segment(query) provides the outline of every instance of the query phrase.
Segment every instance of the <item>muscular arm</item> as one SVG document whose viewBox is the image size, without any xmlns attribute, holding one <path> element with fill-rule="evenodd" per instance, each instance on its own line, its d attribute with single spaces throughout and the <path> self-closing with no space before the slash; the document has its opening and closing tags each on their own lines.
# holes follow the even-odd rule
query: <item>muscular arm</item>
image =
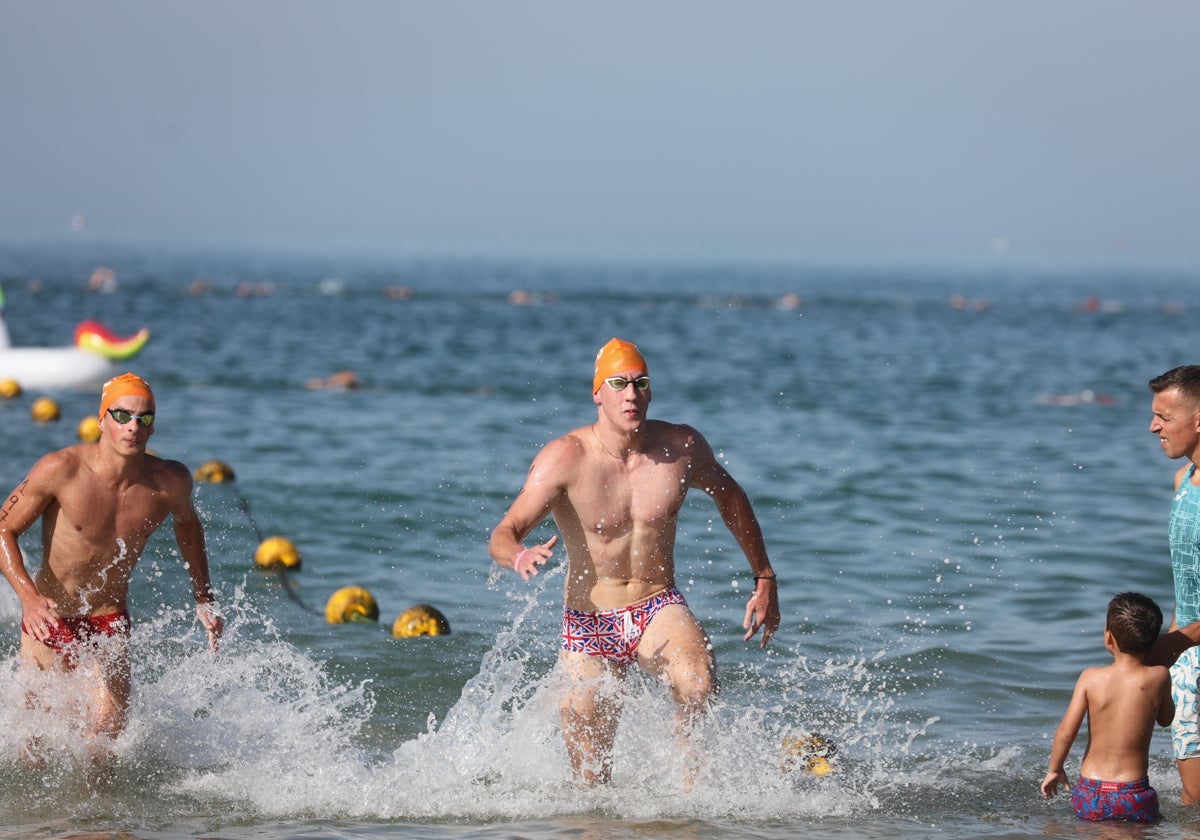
<svg viewBox="0 0 1200 840">
<path fill-rule="evenodd" d="M 690 484 L 712 497 L 725 524 L 741 548 L 756 579 L 754 591 L 748 602 L 743 627 L 748 630 L 744 640 L 750 640 L 762 626 L 763 632 L 761 646 L 765 647 L 780 625 L 781 621 L 777 584 L 767 551 L 761 528 L 747 495 L 741 487 L 716 459 L 705 439 L 696 430 L 689 430 L 692 440 L 694 466 Z"/>
<path fill-rule="evenodd" d="M 39 641 L 45 641 L 57 621 L 57 603 L 41 594 L 25 566 L 18 539 L 46 510 L 55 500 L 55 490 L 64 475 L 74 471 L 74 461 L 60 452 L 44 456 L 35 465 L 26 478 L 4 501 L 0 511 L 0 570 L 21 601 L 23 622 L 31 635 Z"/>
<path fill-rule="evenodd" d="M 557 541 L 557 535 L 542 544 L 526 549 L 522 542 L 550 513 L 556 502 L 565 491 L 565 475 L 574 459 L 576 445 L 563 437 L 547 444 L 533 461 L 522 489 L 505 515 L 491 533 L 488 548 L 490 556 L 500 565 L 518 571 L 525 579 L 537 574 L 537 566 L 544 565 L 552 555 L 551 550 Z M 518 567 L 515 561 L 524 554 Z"/>
<path fill-rule="evenodd" d="M 212 588 L 206 546 L 202 524 L 192 501 L 192 479 L 186 468 L 180 463 L 170 463 L 173 481 L 173 500 L 172 513 L 175 538 L 192 583 L 198 616 L 209 635 L 210 647 L 215 650 L 224 626 L 223 619 L 215 610 L 215 594 Z"/>
</svg>

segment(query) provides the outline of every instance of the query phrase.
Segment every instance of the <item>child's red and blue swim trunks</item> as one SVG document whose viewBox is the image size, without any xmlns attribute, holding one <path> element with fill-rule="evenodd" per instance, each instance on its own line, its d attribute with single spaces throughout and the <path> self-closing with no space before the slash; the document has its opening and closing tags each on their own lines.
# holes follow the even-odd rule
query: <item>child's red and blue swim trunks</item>
<svg viewBox="0 0 1200 840">
<path fill-rule="evenodd" d="M 1083 820 L 1096 821 L 1105 820 L 1156 823 L 1162 820 L 1157 793 L 1146 778 L 1131 782 L 1108 782 L 1080 777 L 1072 792 L 1071 800 L 1076 816 Z"/>
</svg>

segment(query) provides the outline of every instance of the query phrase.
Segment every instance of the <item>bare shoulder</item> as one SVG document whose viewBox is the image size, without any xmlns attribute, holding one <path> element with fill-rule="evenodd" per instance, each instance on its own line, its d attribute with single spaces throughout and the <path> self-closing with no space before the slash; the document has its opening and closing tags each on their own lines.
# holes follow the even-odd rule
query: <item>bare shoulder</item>
<svg viewBox="0 0 1200 840">
<path fill-rule="evenodd" d="M 176 460 L 161 459 L 153 455 L 147 454 L 147 474 L 151 482 L 173 497 L 185 496 L 190 497 L 193 485 L 192 474 L 184 464 Z"/>
<path fill-rule="evenodd" d="M 702 434 L 691 425 L 680 423 L 674 423 L 658 420 L 647 420 L 647 441 L 653 444 L 666 446 L 683 451 L 704 452 L 711 451 L 708 443 Z"/>
<path fill-rule="evenodd" d="M 176 460 L 163 459 L 153 455 L 148 454 L 147 457 L 152 463 L 157 462 L 156 465 L 161 472 L 168 480 L 181 483 L 190 487 L 193 481 L 191 473 L 185 464 Z"/>
<path fill-rule="evenodd" d="M 539 454 L 538 459 L 570 462 L 583 457 L 586 451 L 583 440 L 591 427 L 585 426 L 573 430 L 545 444 Z"/>
<path fill-rule="evenodd" d="M 1076 686 L 1076 690 L 1093 688 L 1106 681 L 1113 670 L 1113 666 L 1108 665 L 1104 666 L 1095 666 L 1084 669 L 1077 680 Z"/>
<path fill-rule="evenodd" d="M 191 473 L 186 465 L 177 460 L 166 459 L 147 453 L 147 459 L 158 464 L 160 468 L 169 473 L 174 478 L 183 479 L 189 482 L 191 481 Z"/>
<path fill-rule="evenodd" d="M 586 460 L 586 448 L 583 442 L 588 427 L 581 427 L 552 440 L 545 444 L 535 458 L 530 468 L 530 474 L 538 474 L 540 480 L 544 481 L 548 478 L 557 478 L 560 482 Z"/>
<path fill-rule="evenodd" d="M 28 475 L 28 480 L 36 485 L 59 486 L 72 480 L 79 472 L 88 450 L 95 447 L 95 444 L 79 444 L 45 454 L 34 464 Z"/>
</svg>

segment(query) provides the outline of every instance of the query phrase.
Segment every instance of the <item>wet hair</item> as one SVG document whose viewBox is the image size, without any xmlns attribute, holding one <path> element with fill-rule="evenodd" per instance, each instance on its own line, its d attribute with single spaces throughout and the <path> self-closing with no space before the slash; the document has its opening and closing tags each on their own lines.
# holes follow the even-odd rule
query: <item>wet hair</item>
<svg viewBox="0 0 1200 840">
<path fill-rule="evenodd" d="M 1163 614 L 1158 605 L 1150 598 L 1140 593 L 1126 592 L 1117 595 L 1109 602 L 1106 623 L 1106 627 L 1113 635 L 1118 647 L 1122 652 L 1135 655 L 1147 652 L 1158 638 L 1163 622 Z"/>
<path fill-rule="evenodd" d="M 1190 401 L 1200 403 L 1200 365 L 1184 365 L 1172 369 L 1150 380 L 1149 385 L 1150 390 L 1156 394 L 1175 387 Z"/>
</svg>

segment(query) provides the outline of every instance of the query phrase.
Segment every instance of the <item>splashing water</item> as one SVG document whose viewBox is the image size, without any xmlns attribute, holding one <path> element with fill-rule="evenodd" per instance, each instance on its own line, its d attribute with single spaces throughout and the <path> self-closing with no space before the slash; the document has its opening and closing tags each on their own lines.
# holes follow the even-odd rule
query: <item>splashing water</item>
<svg viewBox="0 0 1200 840">
<path fill-rule="evenodd" d="M 45 718 L 24 707 L 30 676 L 16 666 L 18 606 L 0 596 L 0 837 L 53 836 L 105 827 L 163 837 L 411 836 L 415 837 L 706 836 L 1011 836 L 1073 827 L 1069 802 L 1037 796 L 1053 733 L 1080 669 L 1105 660 L 1098 638 L 1108 597 L 1131 587 L 1171 602 L 1165 531 L 1172 468 L 1146 432 L 1147 379 L 1195 354 L 1178 313 L 1200 305 L 1190 272 L 931 271 L 920 267 L 642 270 L 442 263 L 360 267 L 337 296 L 314 293 L 313 262 L 218 256 L 212 261 L 131 255 L 143 269 L 136 295 L 82 300 L 76 285 L 97 263 L 53 248 L 7 259 L 26 335 L 53 334 L 86 307 L 156 325 L 156 352 L 138 360 L 163 391 L 156 449 L 193 466 L 216 456 L 238 467 L 239 485 L 197 488 L 213 573 L 231 624 L 220 654 L 211 657 L 191 609 L 163 609 L 146 622 L 146 601 L 181 605 L 191 598 L 168 532 L 142 557 L 131 598 L 135 684 L 129 729 L 114 744 L 122 766 L 110 789 L 94 793 L 79 779 L 78 717 Z M 483 537 L 511 501 L 536 445 L 589 419 L 586 381 L 600 324 L 604 334 L 644 335 L 656 370 L 655 415 L 698 425 L 753 499 L 781 580 L 784 627 L 766 652 L 741 642 L 746 564 L 702 492 L 681 511 L 676 577 L 713 641 L 723 692 L 692 738 L 706 761 L 690 790 L 666 688 L 635 670 L 626 679 L 612 785 L 591 790 L 572 782 L 559 722 L 555 578 L 488 585 Z M 448 615 L 453 636 L 398 642 L 367 626 L 329 628 L 251 570 L 256 524 L 237 500 L 243 490 L 269 529 L 302 543 L 306 567 L 293 580 L 307 604 L 348 583 L 371 588 L 385 611 L 427 601 Z M 11 488 L 43 452 L 63 445 L 62 429 L 29 426 L 25 404 L 0 404 L 10 436 L 0 458 Z M 838 744 L 830 776 L 781 772 L 781 741 L 811 731 Z M 1188 823 L 1166 733 L 1155 734 L 1150 773 L 1169 823 Z M 303 383 L 333 359 L 311 352 L 317 341 L 362 378 L 361 390 L 312 392 Z M 510 307 L 507 291 L 545 283 L 562 293 L 542 307 Z M 42 768 L 24 768 L 15 757 L 29 731 L 40 732 L 49 757 Z M 235 284 L 269 274 L 278 284 L 272 298 L 239 299 Z M 1070 305 L 1087 294 L 1126 301 L 1124 310 L 1083 315 Z M 381 303 L 380 290 L 400 273 L 420 291 L 411 301 Z M 767 304 L 803 285 L 805 318 Z M 212 294 L 180 294 L 200 270 L 219 273 Z M 993 303 L 985 315 L 945 305 L 958 292 Z M 63 395 L 66 414 L 93 414 L 93 395 Z M 66 680 L 41 695 L 67 708 L 78 701 Z M 1111 402 L 1040 398 L 1088 392 L 1114 395 Z M 39 534 L 29 532 L 22 548 L 37 558 Z M 229 406 L 238 406 L 239 434 L 229 434 Z"/>
<path fill-rule="evenodd" d="M 20 669 L 16 656 L 5 659 L 0 719 L 1 785 L 28 793 L 9 798 L 0 819 L 17 825 L 65 808 L 79 820 L 114 816 L 151 825 L 183 818 L 270 820 L 481 821 L 547 819 L 582 813 L 627 820 L 803 820 L 871 811 L 905 773 L 920 774 L 906 765 L 910 747 L 934 723 L 895 720 L 880 658 L 813 664 L 807 657 L 776 653 L 765 666 L 731 668 L 723 693 L 691 735 L 691 745 L 704 758 L 696 785 L 685 784 L 687 765 L 673 726 L 674 706 L 666 687 L 633 668 L 621 687 L 624 712 L 614 745 L 612 784 L 588 789 L 572 780 L 559 722 L 560 675 L 553 666 L 555 641 L 528 632 L 532 614 L 547 610 L 542 589 L 516 597 L 518 610 L 441 722 L 431 716 L 425 733 L 392 746 L 366 737 L 376 700 L 371 684 L 338 682 L 317 659 L 281 638 L 270 617 L 257 612 L 241 588 L 230 601 L 230 622 L 220 655 L 209 654 L 189 610 L 166 611 L 133 629 L 134 691 L 128 729 L 112 743 L 119 763 L 118 778 L 102 797 L 94 796 L 78 774 L 85 751 L 71 701 L 83 689 L 74 675 L 45 675 Z M 782 772 L 781 740 L 788 734 L 818 730 L 840 746 L 834 774 L 818 779 L 800 771 Z M 14 757 L 29 732 L 37 732 L 51 757 L 41 768 L 22 767 Z M 26 708 L 24 692 L 49 685 L 58 716 Z M 560 573 L 544 574 L 542 588 Z"/>
</svg>

